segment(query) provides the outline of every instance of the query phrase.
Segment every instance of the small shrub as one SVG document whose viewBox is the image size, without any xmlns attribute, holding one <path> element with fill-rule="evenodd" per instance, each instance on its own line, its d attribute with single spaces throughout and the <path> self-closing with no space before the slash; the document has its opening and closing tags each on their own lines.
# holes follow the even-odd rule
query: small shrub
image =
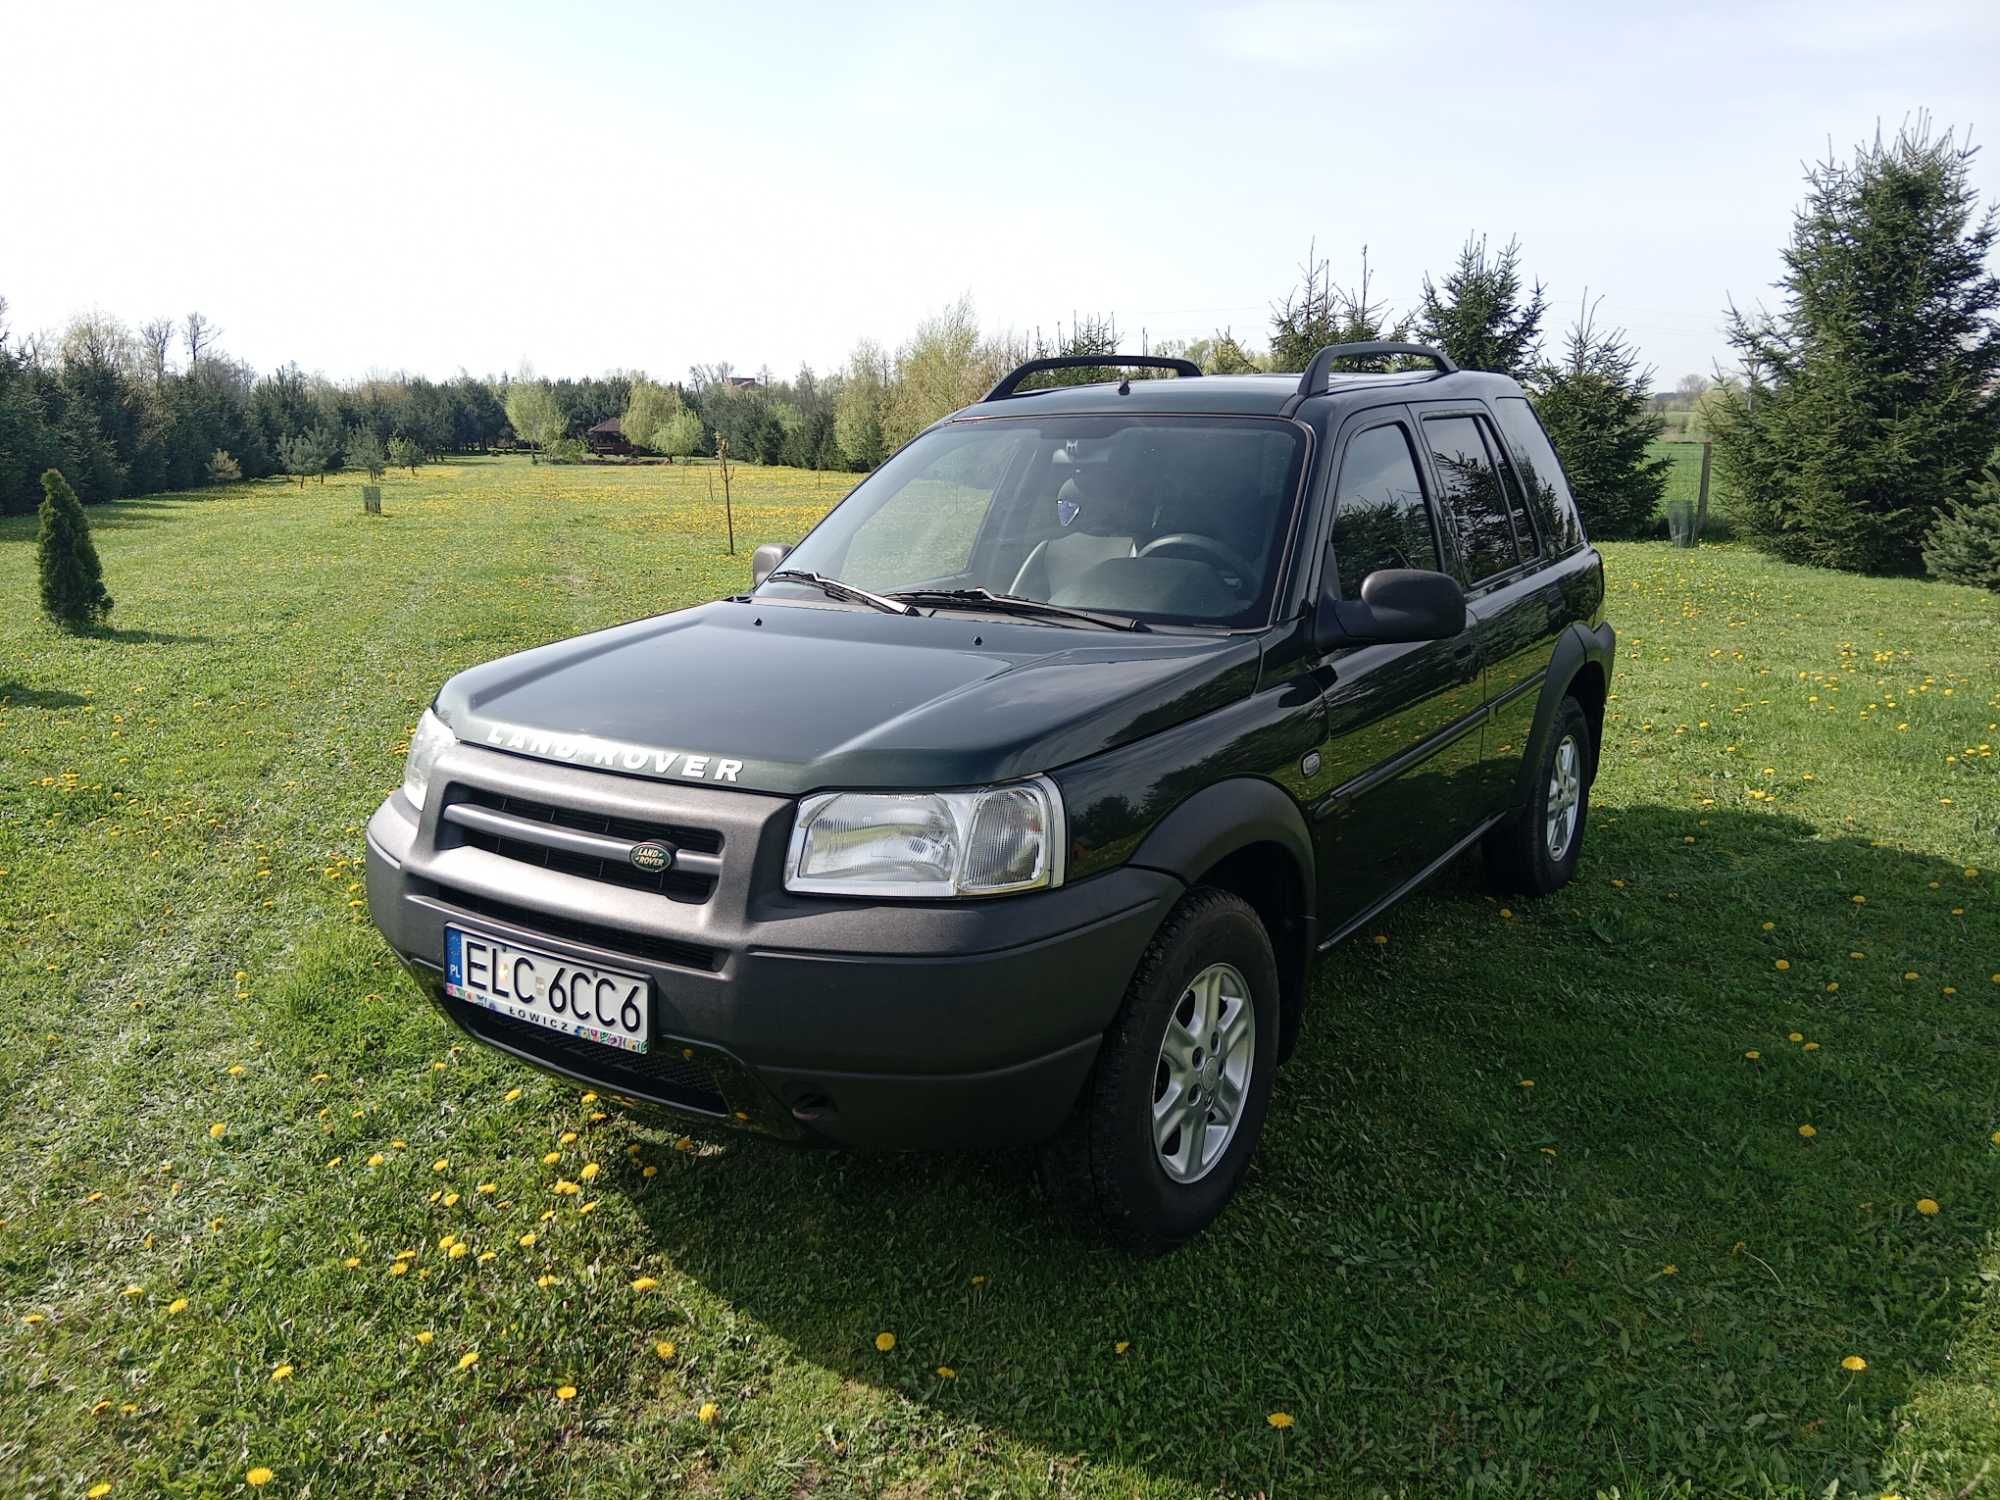
<svg viewBox="0 0 2000 1500">
<path fill-rule="evenodd" d="M 38 559 L 42 608 L 60 628 L 78 632 L 101 623 L 114 604 L 103 583 L 101 567 L 82 506 L 61 472 L 52 468 L 42 475 L 44 498 L 39 508 Z"/>
<path fill-rule="evenodd" d="M 423 456 L 418 444 L 407 436 L 398 435 L 391 438 L 388 447 L 388 460 L 393 466 L 407 469 L 414 477 Z"/>
<path fill-rule="evenodd" d="M 1989 471 L 1967 500 L 1952 502 L 1932 526 L 1921 551 L 1927 572 L 1942 580 L 2000 591 L 2000 468 Z"/>
<path fill-rule="evenodd" d="M 242 477 L 240 465 L 237 459 L 225 450 L 218 448 L 212 454 L 206 466 L 207 481 L 211 484 L 222 484 L 240 481 Z"/>
<path fill-rule="evenodd" d="M 542 453 L 543 461 L 554 464 L 580 464 L 586 462 L 589 456 L 588 447 L 580 438 L 565 437 L 546 444 Z"/>
</svg>

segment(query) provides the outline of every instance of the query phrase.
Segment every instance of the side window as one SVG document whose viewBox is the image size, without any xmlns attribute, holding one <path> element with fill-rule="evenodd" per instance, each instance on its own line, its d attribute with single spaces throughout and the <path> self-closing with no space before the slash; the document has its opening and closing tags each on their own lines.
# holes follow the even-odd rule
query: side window
<svg viewBox="0 0 2000 1500">
<path fill-rule="evenodd" d="M 1366 574 L 1382 568 L 1440 569 L 1440 560 L 1432 523 L 1409 438 L 1402 424 L 1391 424 L 1369 429 L 1350 438 L 1342 458 L 1335 490 L 1336 510 L 1331 544 L 1342 598 L 1356 598 Z"/>
<path fill-rule="evenodd" d="M 1487 446 L 1499 469 L 1502 490 L 1510 515 L 1518 548 L 1523 560 L 1533 560 L 1541 555 L 1538 529 L 1528 512 L 1520 482 L 1508 452 L 1489 422 L 1482 418 L 1478 424 Z"/>
<path fill-rule="evenodd" d="M 1514 567 L 1519 560 L 1512 525 L 1497 474 L 1474 419 L 1468 415 L 1425 419 L 1422 425 L 1442 489 L 1443 511 L 1455 533 L 1468 584 L 1473 584 Z"/>
<path fill-rule="evenodd" d="M 1553 449 L 1527 398 L 1503 396 L 1492 403 L 1526 491 L 1526 502 L 1551 553 L 1560 554 L 1583 542 L 1583 534 L 1573 497 Z"/>
</svg>

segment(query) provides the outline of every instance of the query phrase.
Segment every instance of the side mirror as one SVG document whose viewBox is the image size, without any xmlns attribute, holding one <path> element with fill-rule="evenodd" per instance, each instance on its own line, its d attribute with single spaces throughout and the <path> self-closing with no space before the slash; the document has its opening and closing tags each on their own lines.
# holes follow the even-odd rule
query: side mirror
<svg viewBox="0 0 2000 1500">
<path fill-rule="evenodd" d="M 1343 600 L 1328 594 L 1322 598 L 1315 618 L 1315 639 L 1326 648 L 1375 643 L 1408 643 L 1451 638 L 1465 630 L 1466 610 L 1464 595 L 1459 583 L 1443 573 L 1414 569 L 1381 569 L 1363 578 L 1359 600 Z"/>
<path fill-rule="evenodd" d="M 774 571 L 782 565 L 791 548 L 787 544 L 767 543 L 754 548 L 751 561 L 752 587 L 757 587 Z"/>
</svg>

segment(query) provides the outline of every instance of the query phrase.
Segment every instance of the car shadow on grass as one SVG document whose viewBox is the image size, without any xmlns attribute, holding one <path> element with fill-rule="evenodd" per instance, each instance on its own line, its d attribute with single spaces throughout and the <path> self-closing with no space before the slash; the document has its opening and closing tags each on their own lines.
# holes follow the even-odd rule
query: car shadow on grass
<svg viewBox="0 0 2000 1500">
<path fill-rule="evenodd" d="M 1776 814 L 1641 806 L 1596 817 L 1576 884 L 1543 902 L 1489 897 L 1475 859 L 1326 957 L 1301 1051 L 1281 1076 L 1262 1150 L 1238 1200 L 1200 1240 L 1163 1259 L 1139 1262 L 1104 1248 L 1054 1218 L 1017 1162 L 799 1152 L 734 1141 L 679 1165 L 639 1201 L 660 1247 L 684 1270 L 829 1371 L 903 1393 L 945 1425 L 965 1419 L 1040 1447 L 1174 1486 L 1421 1494 L 1475 1484 L 1526 1496 L 1685 1481 L 1703 1493 L 1885 1485 L 1897 1407 L 1917 1381 L 1947 1378 L 1959 1313 L 2000 1198 L 1992 1060 L 2000 1038 L 1991 972 L 2000 948 L 1991 877 Z"/>
<path fill-rule="evenodd" d="M 34 688 L 17 681 L 0 681 L 0 708 L 27 708 L 56 710 L 79 707 L 88 702 L 87 698 L 63 690 Z"/>
</svg>

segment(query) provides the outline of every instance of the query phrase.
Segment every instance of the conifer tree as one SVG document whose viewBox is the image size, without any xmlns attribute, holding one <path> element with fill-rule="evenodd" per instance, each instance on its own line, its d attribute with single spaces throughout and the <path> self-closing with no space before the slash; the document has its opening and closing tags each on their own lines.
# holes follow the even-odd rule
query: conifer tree
<svg viewBox="0 0 2000 1500">
<path fill-rule="evenodd" d="M 1462 368 L 1497 372 L 1524 379 L 1539 361 L 1541 325 L 1547 306 L 1544 288 L 1538 280 L 1524 295 L 1518 240 L 1512 240 L 1496 254 L 1489 253 L 1486 237 L 1467 238 L 1454 268 L 1444 276 L 1441 288 L 1426 274 L 1417 319 L 1417 340 L 1441 350 Z"/>
<path fill-rule="evenodd" d="M 1567 337 L 1563 359 L 1542 365 L 1529 385 L 1535 405 L 1564 468 L 1589 534 L 1602 538 L 1634 537 L 1649 531 L 1662 501 L 1669 461 L 1650 456 L 1650 445 L 1660 432 L 1660 421 L 1650 410 L 1650 369 L 1642 369 L 1622 330 L 1601 331 L 1595 323 L 1595 303 L 1586 301 Z"/>
<path fill-rule="evenodd" d="M 60 471 L 51 468 L 42 475 L 44 497 L 39 508 L 38 558 L 41 604 L 51 620 L 66 631 L 81 631 L 102 623 L 114 603 L 104 586 L 100 564 L 81 503 Z"/>
<path fill-rule="evenodd" d="M 1808 192 L 1784 254 L 1783 307 L 1776 315 L 1729 310 L 1729 337 L 1745 365 L 1746 387 L 1724 397 L 1715 436 L 1719 466 L 1731 496 L 1731 517 L 1765 550 L 1791 560 L 1866 572 L 1916 572 L 1924 540 L 1937 521 L 1967 499 L 2000 435 L 2000 285 L 1986 264 L 1997 240 L 1994 210 L 1979 213 L 1970 171 L 1974 150 L 1920 116 L 1896 135 L 1857 147 L 1851 161 L 1817 163 L 1807 174 Z"/>
</svg>

